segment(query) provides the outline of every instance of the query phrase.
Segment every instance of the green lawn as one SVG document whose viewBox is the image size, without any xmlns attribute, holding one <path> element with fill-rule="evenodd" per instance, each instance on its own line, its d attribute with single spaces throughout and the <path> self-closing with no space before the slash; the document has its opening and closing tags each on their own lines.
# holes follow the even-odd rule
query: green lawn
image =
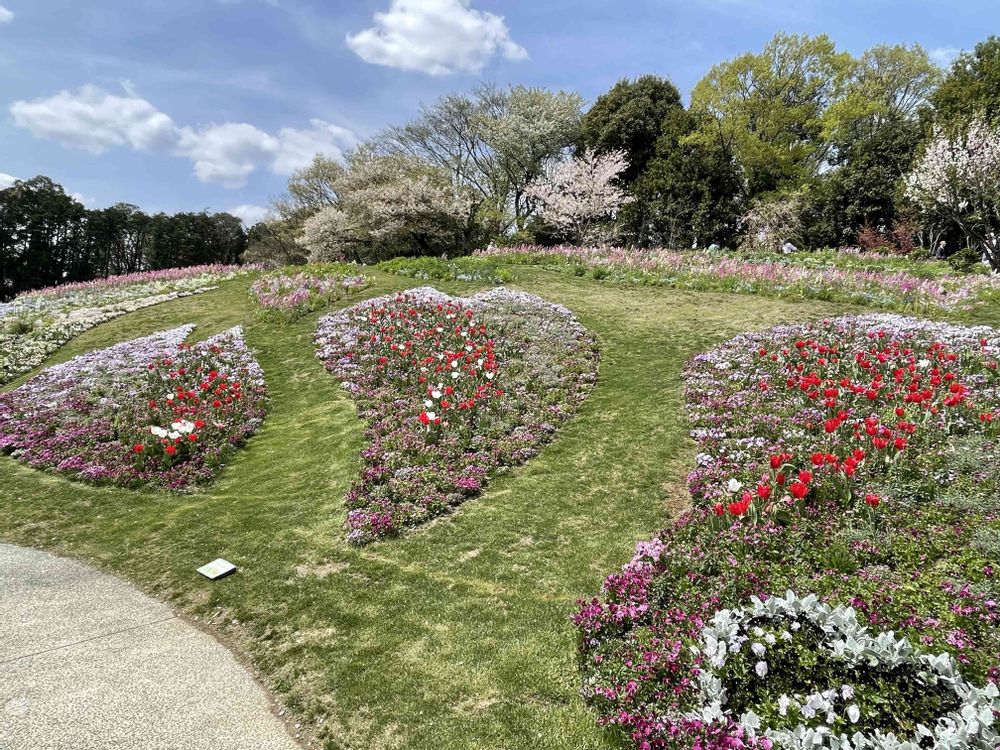
<svg viewBox="0 0 1000 750">
<path fill-rule="evenodd" d="M 359 549 L 344 544 L 342 496 L 357 471 L 362 429 L 350 402 L 312 353 L 313 316 L 288 327 L 255 321 L 246 293 L 247 279 L 228 282 L 214 292 L 152 307 L 104 324 L 73 341 L 49 362 L 186 322 L 196 322 L 201 337 L 241 322 L 266 374 L 271 396 L 266 424 L 208 491 L 188 496 L 87 487 L 34 472 L 0 457 L 0 539 L 91 560 L 196 617 L 247 659 L 319 746 L 351 748 L 504 749 L 599 748 L 608 746 L 578 695 L 574 632 L 569 621 L 576 597 L 596 592 L 604 576 L 629 558 L 635 541 L 647 537 L 686 501 L 682 480 L 692 461 L 682 408 L 681 369 L 689 357 L 736 333 L 781 322 L 819 318 L 846 311 L 837 305 L 646 288 L 630 289 L 519 267 L 513 285 L 569 306 L 598 337 L 603 351 L 599 384 L 580 413 L 537 458 L 449 516 L 398 539 Z M 196 567 L 220 555 L 240 565 L 239 574 L 213 584 L 195 574 Z M 379 273 L 372 295 L 417 283 Z M 446 291 L 469 291 L 471 285 L 441 284 Z"/>
</svg>

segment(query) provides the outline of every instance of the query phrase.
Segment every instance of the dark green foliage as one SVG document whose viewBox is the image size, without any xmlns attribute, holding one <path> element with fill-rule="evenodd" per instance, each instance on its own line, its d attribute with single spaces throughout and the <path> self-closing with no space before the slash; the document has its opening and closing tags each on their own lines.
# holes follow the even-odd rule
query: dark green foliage
<svg viewBox="0 0 1000 750">
<path fill-rule="evenodd" d="M 39 176 L 0 191 L 0 300 L 9 298 L 22 291 L 63 282 L 83 281 L 115 274 L 212 263 L 234 263 L 239 261 L 246 246 L 246 233 L 239 218 L 227 213 L 191 213 L 146 215 L 133 205 L 123 203 L 99 210 L 88 210 L 48 177 Z"/>
<path fill-rule="evenodd" d="M 669 80 L 653 75 L 644 75 L 634 80 L 622 79 L 607 92 L 599 97 L 582 120 L 582 144 L 600 153 L 616 150 L 624 151 L 628 160 L 628 166 L 621 176 L 622 182 L 627 185 L 633 182 L 642 174 L 650 160 L 654 157 L 658 141 L 663 131 L 662 122 L 670 115 L 684 110 L 678 90 Z"/>
<path fill-rule="evenodd" d="M 973 270 L 981 264 L 982 258 L 981 252 L 971 247 L 967 247 L 954 253 L 947 257 L 947 263 L 955 270 L 961 272 L 969 272 Z"/>
<path fill-rule="evenodd" d="M 954 62 L 947 77 L 931 98 L 937 123 L 947 126 L 958 126 L 971 120 L 978 115 L 983 115 L 993 123 L 1000 115 L 1000 37 L 991 36 L 976 46 L 974 51 L 961 54 Z"/>
<path fill-rule="evenodd" d="M 833 144 L 832 168 L 816 185 L 805 213 L 807 245 L 811 247 L 836 247 L 856 244 L 859 231 L 867 225 L 886 233 L 890 233 L 899 216 L 898 193 L 901 178 L 910 170 L 923 131 L 916 121 L 893 117 L 887 118 L 875 128 L 868 121 L 845 129 Z"/>
<path fill-rule="evenodd" d="M 662 134 L 656 144 L 655 155 L 630 191 L 636 201 L 623 208 L 621 222 L 630 241 L 641 246 L 662 246 L 677 249 L 690 247 L 697 241 L 699 248 L 713 244 L 728 245 L 735 234 L 743 203 L 743 187 L 739 169 L 717 145 L 690 142 L 687 137 L 694 129 L 695 119 L 681 108 L 664 118 Z"/>
</svg>

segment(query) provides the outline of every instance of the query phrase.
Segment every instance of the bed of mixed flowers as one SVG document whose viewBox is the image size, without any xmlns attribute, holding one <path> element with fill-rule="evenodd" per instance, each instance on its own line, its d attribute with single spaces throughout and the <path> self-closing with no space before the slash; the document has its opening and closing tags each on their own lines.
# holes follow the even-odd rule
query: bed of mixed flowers
<svg viewBox="0 0 1000 750">
<path fill-rule="evenodd" d="M 266 318 L 287 322 L 291 322 L 323 308 L 352 294 L 368 288 L 371 284 L 371 278 L 358 272 L 358 268 L 345 265 L 328 264 L 295 267 L 265 275 L 253 283 L 250 290 L 251 297 Z"/>
<path fill-rule="evenodd" d="M 602 722 L 635 747 L 644 748 L 893 748 L 996 748 L 998 741 L 1000 655 L 1000 380 L 997 374 L 1000 334 L 991 328 L 967 328 L 886 315 L 868 315 L 739 336 L 689 365 L 687 398 L 699 457 L 688 483 L 695 507 L 654 538 L 639 545 L 632 561 L 605 582 L 601 597 L 582 603 L 576 615 L 585 696 L 598 711 Z"/>
<path fill-rule="evenodd" d="M 195 344 L 184 343 L 194 326 L 188 325 L 81 355 L 47 369 L 15 390 L 0 393 L 0 450 L 31 467 L 90 482 L 134 487 L 157 486 L 180 490 L 208 481 L 223 465 L 229 456 L 255 432 L 264 418 L 266 391 L 262 372 L 237 327 Z"/>
<path fill-rule="evenodd" d="M 368 445 L 362 453 L 363 473 L 347 494 L 349 539 L 359 544 L 390 535 L 442 513 L 481 491 L 491 472 L 527 461 L 577 409 L 596 382 L 598 358 L 594 339 L 567 309 L 523 292 L 496 289 L 467 298 L 454 298 L 427 287 L 367 301 L 320 320 L 317 336 L 318 355 L 358 403 L 359 415 L 366 421 Z"/>
<path fill-rule="evenodd" d="M 38 366 L 54 351 L 79 334 L 101 323 L 129 312 L 170 300 L 212 290 L 221 282 L 256 269 L 252 267 L 208 265 L 146 272 L 111 277 L 94 281 L 66 284 L 20 295 L 10 302 L 0 304 L 0 384 L 6 383 Z"/>
<path fill-rule="evenodd" d="M 1000 293 L 1000 277 L 984 275 L 919 274 L 901 270 L 857 267 L 814 267 L 807 263 L 741 257 L 733 254 L 702 251 L 679 252 L 660 249 L 640 249 L 532 246 L 528 247 L 497 247 L 477 252 L 477 257 L 500 259 L 513 264 L 537 265 L 577 275 L 629 284 L 665 286 L 674 288 L 756 294 L 773 297 L 828 300 L 895 310 L 920 312 L 964 310 L 996 300 Z"/>
</svg>

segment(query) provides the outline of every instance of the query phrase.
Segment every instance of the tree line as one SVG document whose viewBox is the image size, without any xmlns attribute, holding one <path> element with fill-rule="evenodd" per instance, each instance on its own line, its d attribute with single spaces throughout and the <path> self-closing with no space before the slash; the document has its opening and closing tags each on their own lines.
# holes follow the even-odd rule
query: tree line
<svg viewBox="0 0 1000 750">
<path fill-rule="evenodd" d="M 132 204 L 120 203 L 107 208 L 92 210 L 86 208 L 49 178 L 38 176 L 0 191 L 0 300 L 8 299 L 23 291 L 66 282 L 91 280 L 111 275 L 211 263 L 238 263 L 247 245 L 247 234 L 240 219 L 230 214 L 204 212 L 148 215 Z"/>
<path fill-rule="evenodd" d="M 470 92 L 450 94 L 424 107 L 412 121 L 388 128 L 338 162 L 322 157 L 294 176 L 273 206 L 277 219 L 252 229 L 248 257 L 273 262 L 344 258 L 366 262 L 396 255 L 454 255 L 487 243 L 611 242 L 628 246 L 721 247 L 773 250 L 792 245 L 809 248 L 850 246 L 904 253 L 919 248 L 944 256 L 971 248 L 976 258 L 1000 231 L 1000 151 L 982 167 L 982 144 L 1000 143 L 1000 39 L 992 37 L 957 58 L 946 72 L 918 45 L 878 45 L 858 56 L 839 50 L 828 36 L 778 34 L 760 51 L 746 53 L 712 67 L 692 91 L 687 107 L 673 82 L 656 74 L 621 80 L 587 107 L 578 93 L 517 86 L 480 85 Z"/>
</svg>

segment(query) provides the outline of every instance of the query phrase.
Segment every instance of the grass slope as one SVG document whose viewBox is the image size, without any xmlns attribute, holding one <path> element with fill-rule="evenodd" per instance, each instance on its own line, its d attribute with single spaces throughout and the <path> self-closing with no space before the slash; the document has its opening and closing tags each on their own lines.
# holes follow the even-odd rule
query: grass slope
<svg viewBox="0 0 1000 750">
<path fill-rule="evenodd" d="M 453 514 L 399 539 L 359 549 L 344 544 L 342 496 L 358 469 L 362 430 L 351 403 L 313 355 L 314 315 L 288 327 L 255 321 L 247 296 L 248 279 L 227 282 L 213 292 L 152 307 L 109 322 L 71 342 L 47 363 L 185 322 L 196 322 L 201 337 L 241 322 L 267 376 L 272 401 L 264 427 L 206 492 L 188 496 L 87 487 L 35 472 L 0 457 L 0 538 L 93 561 L 203 621 L 251 662 L 318 746 L 333 748 L 574 748 L 602 748 L 607 744 L 577 694 L 574 635 L 568 620 L 576 597 L 596 590 L 605 574 L 630 557 L 635 540 L 647 537 L 685 502 L 682 479 L 691 462 L 679 374 L 687 358 L 743 330 L 844 312 L 836 305 L 645 288 L 629 289 L 520 267 L 512 285 L 568 305 L 601 340 L 602 360 L 599 384 L 579 414 L 537 458 Z M 211 584 L 193 569 L 220 555 L 241 566 L 236 576 Z M 417 283 L 375 272 L 375 294 Z M 473 290 L 471 284 L 440 284 L 449 292 Z"/>
</svg>

